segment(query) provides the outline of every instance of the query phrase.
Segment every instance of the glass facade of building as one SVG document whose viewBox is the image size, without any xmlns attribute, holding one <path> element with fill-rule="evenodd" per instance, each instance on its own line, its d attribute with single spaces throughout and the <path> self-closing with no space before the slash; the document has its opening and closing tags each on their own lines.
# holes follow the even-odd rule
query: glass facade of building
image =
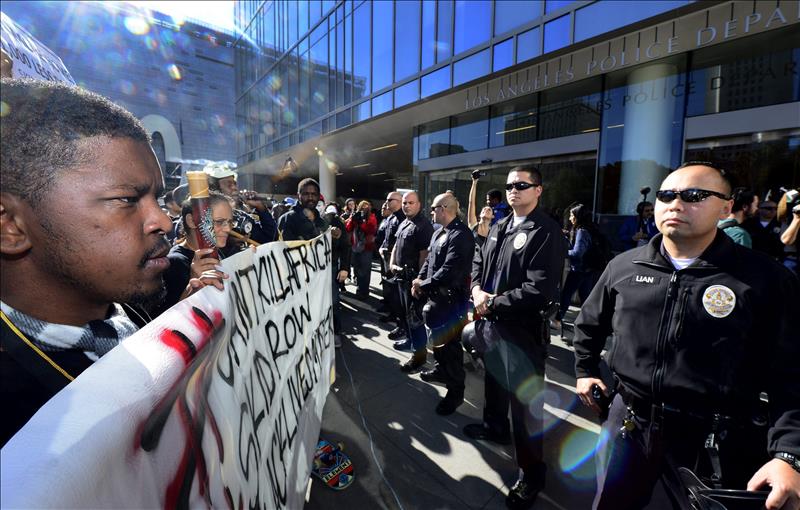
<svg viewBox="0 0 800 510">
<path fill-rule="evenodd" d="M 241 35 L 236 45 L 236 113 L 239 130 L 238 163 L 245 164 L 307 140 L 388 112 L 504 69 L 596 35 L 598 15 L 613 18 L 608 24 L 611 29 L 686 5 L 690 0 L 664 0 L 656 2 L 625 2 L 625 20 L 618 20 L 611 14 L 620 2 L 598 2 L 585 6 L 583 2 L 546 0 L 346 0 L 332 1 L 310 0 L 237 0 L 234 17 Z"/>
<path fill-rule="evenodd" d="M 749 186 L 762 195 L 772 188 L 800 186 L 800 13 L 798 4 L 725 2 L 699 3 L 686 0 L 661 0 L 656 2 L 515 0 L 344 1 L 330 2 L 237 2 L 237 14 L 243 33 L 238 44 L 236 110 L 241 131 L 239 164 L 282 158 L 308 141 L 334 148 L 356 146 L 373 132 L 389 132 L 391 139 L 357 148 L 347 167 L 337 170 L 335 183 L 348 191 L 338 196 L 363 196 L 377 203 L 390 189 L 418 188 L 424 202 L 449 189 L 465 204 L 475 167 L 488 173 L 479 183 L 478 196 L 493 188 L 501 188 L 509 167 L 530 163 L 540 167 L 547 187 L 541 204 L 556 215 L 576 200 L 591 206 L 602 226 L 611 231 L 633 211 L 644 187 L 656 189 L 665 175 L 685 159 L 714 159 L 728 166 L 738 184 Z M 373 152 L 374 148 L 399 142 L 406 152 Z M 567 68 L 576 75 L 558 84 L 558 75 Z M 750 34 L 749 22 L 762 23 L 762 30 Z"/>
</svg>

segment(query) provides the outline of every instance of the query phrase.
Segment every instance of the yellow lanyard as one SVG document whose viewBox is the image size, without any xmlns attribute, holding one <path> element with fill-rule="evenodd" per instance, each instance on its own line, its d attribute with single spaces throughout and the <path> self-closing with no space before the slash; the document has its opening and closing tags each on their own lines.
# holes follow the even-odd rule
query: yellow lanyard
<svg viewBox="0 0 800 510">
<path fill-rule="evenodd" d="M 70 381 L 74 381 L 74 378 L 41 350 L 32 343 L 10 320 L 4 312 L 0 311 L 0 316 L 2 319 L 16 335 L 36 353 L 60 373 Z"/>
</svg>

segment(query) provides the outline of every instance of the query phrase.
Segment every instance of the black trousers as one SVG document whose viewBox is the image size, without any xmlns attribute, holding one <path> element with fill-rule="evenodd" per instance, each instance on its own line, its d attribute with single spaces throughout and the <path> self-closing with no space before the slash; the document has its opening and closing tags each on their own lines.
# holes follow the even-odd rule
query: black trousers
<svg viewBox="0 0 800 510">
<path fill-rule="evenodd" d="M 432 343 L 441 345 L 432 349 L 437 365 L 436 370 L 444 376 L 446 388 L 448 389 L 447 398 L 463 398 L 465 385 L 465 373 L 463 365 L 463 349 L 460 341 L 461 333 L 465 324 L 464 320 L 459 320 L 441 327 L 427 328 L 428 336 Z"/>
<path fill-rule="evenodd" d="M 540 344 L 531 329 L 519 326 L 496 323 L 496 329 L 502 340 L 495 344 L 484 354 L 485 371 L 485 403 L 483 416 L 485 425 L 496 433 L 503 435 L 509 435 L 508 411 L 511 410 L 511 425 L 517 463 L 527 481 L 543 486 L 546 468 L 543 458 L 543 399 L 546 346 Z"/>
<path fill-rule="evenodd" d="M 593 509 L 678 509 L 691 508 L 685 490 L 679 479 L 677 467 L 688 467 L 702 478 L 711 476 L 710 458 L 704 448 L 705 440 L 711 430 L 711 423 L 679 414 L 665 414 L 659 419 L 638 414 L 634 417 L 635 428 L 623 438 L 620 430 L 628 408 L 618 394 L 612 403 L 608 418 L 603 425 L 596 457 L 597 479 L 597 491 L 593 505 Z M 726 428 L 719 446 L 724 488 L 745 490 L 747 481 L 768 459 L 766 455 L 766 427 L 757 427 L 748 422 Z"/>
<path fill-rule="evenodd" d="M 421 311 L 422 307 L 422 303 L 411 295 L 411 283 L 404 280 L 398 280 L 398 297 L 402 310 L 400 317 L 400 327 L 406 330 L 408 337 L 412 344 L 412 348 L 416 352 L 424 350 L 427 342 L 427 337 Z"/>
</svg>

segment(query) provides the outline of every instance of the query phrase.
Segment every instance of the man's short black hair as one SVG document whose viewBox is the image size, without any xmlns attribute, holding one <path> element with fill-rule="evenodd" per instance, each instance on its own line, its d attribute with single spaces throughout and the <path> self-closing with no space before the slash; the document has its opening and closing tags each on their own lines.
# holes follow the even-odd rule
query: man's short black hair
<svg viewBox="0 0 800 510">
<path fill-rule="evenodd" d="M 0 127 L 1 161 L 2 169 L 0 184 L 2 190 L 20 197 L 33 205 L 41 201 L 59 173 L 76 167 L 89 155 L 78 147 L 78 142 L 91 137 L 128 138 L 150 144 L 149 136 L 139 120 L 126 110 L 100 95 L 75 86 L 58 83 L 26 79 L 3 79 L 0 83 L 4 113 Z"/>
<path fill-rule="evenodd" d="M 311 178 L 303 178 L 298 184 L 297 193 L 301 193 L 302 189 L 310 185 L 316 187 L 318 194 L 320 191 L 320 185 L 315 179 Z"/>
<path fill-rule="evenodd" d="M 520 165 L 522 166 L 517 166 L 510 169 L 508 173 L 515 172 L 527 172 L 534 184 L 538 185 L 542 185 L 542 176 L 538 168 L 534 166 L 530 165 Z"/>
<path fill-rule="evenodd" d="M 485 195 L 489 198 L 487 199 L 493 200 L 502 201 L 503 195 L 503 194 L 499 189 L 493 188 L 495 189 L 490 189 Z"/>
<path fill-rule="evenodd" d="M 755 197 L 755 192 L 743 187 L 738 187 L 733 190 L 730 197 L 733 199 L 732 212 L 737 212 L 742 211 L 744 207 L 749 206 L 752 204 Z"/>
<path fill-rule="evenodd" d="M 675 169 L 678 170 L 691 166 L 703 166 L 711 168 L 717 171 L 722 181 L 725 188 L 723 191 L 726 195 L 730 195 L 733 186 L 732 185 L 731 179 L 729 174 L 720 163 L 713 161 L 706 161 L 692 160 L 684 162 Z"/>
</svg>

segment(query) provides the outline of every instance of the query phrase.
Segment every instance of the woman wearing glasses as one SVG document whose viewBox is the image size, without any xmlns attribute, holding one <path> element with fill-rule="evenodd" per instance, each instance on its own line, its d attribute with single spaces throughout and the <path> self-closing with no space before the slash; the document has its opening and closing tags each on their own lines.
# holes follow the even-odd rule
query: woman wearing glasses
<svg viewBox="0 0 800 510">
<path fill-rule="evenodd" d="M 198 228 L 193 218 L 191 203 L 187 201 L 182 204 L 181 220 L 185 236 L 177 241 L 167 256 L 171 265 L 163 274 L 166 290 L 166 296 L 155 312 L 154 316 L 163 312 L 202 286 L 211 285 L 222 288 L 221 280 L 226 277 L 222 272 L 216 269 L 220 262 L 215 258 L 210 258 L 211 249 L 197 249 L 194 232 Z M 230 234 L 234 224 L 233 211 L 230 201 L 226 196 L 216 192 L 211 192 L 209 198 L 210 210 L 212 214 L 213 230 L 216 246 L 221 259 L 231 252 L 223 249 L 229 245 Z M 189 286 L 190 278 L 194 284 Z"/>
</svg>

